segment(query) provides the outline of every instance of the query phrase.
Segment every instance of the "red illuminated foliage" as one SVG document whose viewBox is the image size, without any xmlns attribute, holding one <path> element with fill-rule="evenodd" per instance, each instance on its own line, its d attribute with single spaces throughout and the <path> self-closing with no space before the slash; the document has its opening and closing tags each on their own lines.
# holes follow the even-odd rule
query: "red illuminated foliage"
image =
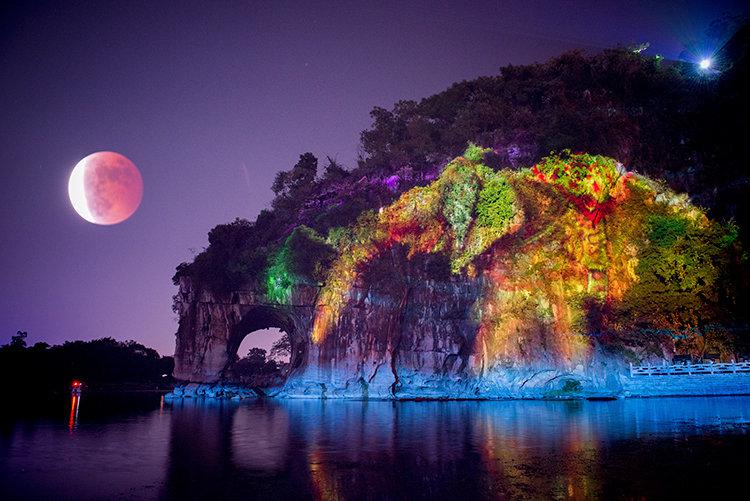
<svg viewBox="0 0 750 501">
<path fill-rule="evenodd" d="M 613 159 L 601 156 L 582 153 L 571 153 L 566 149 L 562 154 L 545 157 L 542 161 L 531 168 L 531 174 L 538 181 L 553 185 L 577 208 L 580 214 L 595 226 L 612 210 L 626 189 L 627 175 L 623 175 L 625 169 Z"/>
</svg>

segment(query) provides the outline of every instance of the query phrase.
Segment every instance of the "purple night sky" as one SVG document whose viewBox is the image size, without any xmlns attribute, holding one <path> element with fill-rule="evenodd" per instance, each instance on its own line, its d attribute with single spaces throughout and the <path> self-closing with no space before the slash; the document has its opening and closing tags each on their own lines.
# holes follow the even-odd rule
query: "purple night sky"
<svg viewBox="0 0 750 501">
<path fill-rule="evenodd" d="M 173 268 L 206 246 L 208 229 L 238 216 L 252 219 L 272 200 L 271 184 L 276 171 L 291 168 L 302 152 L 311 151 L 322 160 L 328 154 L 350 167 L 356 163 L 359 132 L 370 125 L 369 111 L 375 105 L 389 108 L 398 99 L 418 99 L 440 91 L 456 81 L 497 73 L 499 66 L 542 61 L 574 47 L 592 51 L 649 40 L 649 53 L 676 59 L 687 43 L 702 36 L 709 23 L 724 14 L 748 14 L 744 1 L 662 2 L 540 2 L 522 1 L 449 2 L 157 2 L 5 2 L 0 9 L 0 226 L 1 235 L 0 343 L 6 343 L 17 330 L 29 331 L 28 343 L 109 337 L 137 340 L 165 354 L 173 353 L 176 316 L 171 309 Z M 139 168 L 144 180 L 144 200 L 134 217 L 117 226 L 96 226 L 76 215 L 67 196 L 68 174 L 79 159 L 98 150 L 113 150 L 128 156 Z"/>
</svg>

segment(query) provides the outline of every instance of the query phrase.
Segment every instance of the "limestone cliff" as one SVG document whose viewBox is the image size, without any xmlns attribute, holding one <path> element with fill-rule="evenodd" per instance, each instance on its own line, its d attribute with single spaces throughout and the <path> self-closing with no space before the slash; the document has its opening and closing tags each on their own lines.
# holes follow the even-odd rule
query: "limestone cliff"
<svg viewBox="0 0 750 501">
<path fill-rule="evenodd" d="M 671 357 L 676 347 L 684 351 L 730 349 L 721 340 L 722 303 L 729 291 L 723 276 L 736 248 L 736 229 L 710 221 L 701 210 L 647 178 L 629 173 L 612 159 L 584 154 L 552 156 L 528 170 L 497 172 L 482 164 L 485 150 L 471 146 L 464 155 L 451 162 L 430 185 L 411 189 L 380 211 L 363 213 L 356 224 L 332 231 L 318 243 L 334 249 L 328 259 L 305 261 L 308 266 L 322 267 L 322 282 L 302 278 L 288 248 L 282 247 L 271 260 L 265 276 L 231 292 L 211 292 L 183 276 L 174 305 L 181 318 L 177 339 L 175 376 L 183 381 L 216 382 L 226 378 L 241 340 L 260 328 L 279 327 L 290 335 L 293 359 L 285 385 L 272 391 L 276 395 L 330 398 L 493 398 L 577 394 L 615 394 L 621 389 L 628 362 Z"/>
</svg>

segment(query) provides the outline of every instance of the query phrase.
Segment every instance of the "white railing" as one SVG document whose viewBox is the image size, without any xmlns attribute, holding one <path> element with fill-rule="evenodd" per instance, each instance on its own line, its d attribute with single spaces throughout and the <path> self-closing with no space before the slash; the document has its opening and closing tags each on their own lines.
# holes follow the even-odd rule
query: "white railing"
<svg viewBox="0 0 750 501">
<path fill-rule="evenodd" d="M 646 365 L 636 366 L 630 364 L 630 376 L 685 375 L 716 374 L 750 373 L 750 362 L 736 362 L 732 361 L 727 363 L 709 363 L 661 365 L 654 365 L 650 366 Z"/>
</svg>

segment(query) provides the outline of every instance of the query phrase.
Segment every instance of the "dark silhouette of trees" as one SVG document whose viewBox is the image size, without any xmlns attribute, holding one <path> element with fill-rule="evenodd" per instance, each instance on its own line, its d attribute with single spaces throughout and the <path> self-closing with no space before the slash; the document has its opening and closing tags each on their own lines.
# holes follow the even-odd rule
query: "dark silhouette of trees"
<svg viewBox="0 0 750 501">
<path fill-rule="evenodd" d="M 308 194 L 314 190 L 318 166 L 318 160 L 312 153 L 308 152 L 301 155 L 299 160 L 291 170 L 279 172 L 276 176 L 272 186 L 272 190 L 276 196 L 272 204 L 274 208 L 282 209 L 294 207 L 302 199 L 306 198 Z"/>
<path fill-rule="evenodd" d="M 269 356 L 272 359 L 278 361 L 282 360 L 287 361 L 291 358 L 291 344 L 290 339 L 288 334 L 284 333 L 278 340 L 274 342 L 271 348 Z"/>
<path fill-rule="evenodd" d="M 267 354 L 266 350 L 256 347 L 251 348 L 246 356 L 238 360 L 232 365 L 229 376 L 229 380 L 255 386 L 263 387 L 278 384 L 283 381 L 283 377 L 281 369 L 275 360 L 267 358 Z"/>
<path fill-rule="evenodd" d="M 330 157 L 327 157 L 328 164 L 326 166 L 323 173 L 322 182 L 327 183 L 333 183 L 345 180 L 347 178 L 350 176 L 350 172 L 345 169 L 343 165 L 338 162 Z"/>
<path fill-rule="evenodd" d="M 66 391 L 72 381 L 76 379 L 84 382 L 88 387 L 93 388 L 114 385 L 134 384 L 147 387 L 163 386 L 170 382 L 174 363 L 172 357 L 162 357 L 154 350 L 134 341 L 119 342 L 111 338 L 103 338 L 90 341 L 71 341 L 55 346 L 40 342 L 26 348 L 26 333 L 19 331 L 8 345 L 0 346 L 0 373 L 9 391 L 34 394 L 47 391 Z"/>
<path fill-rule="evenodd" d="M 256 231 L 257 224 L 250 223 L 247 219 L 236 218 L 233 222 L 216 226 L 209 233 L 209 246 L 195 257 L 193 263 L 183 263 L 179 265 L 173 279 L 176 285 L 181 275 L 188 274 L 200 283 L 213 290 L 227 290 L 237 287 L 246 281 L 248 276 L 256 276 L 264 269 L 267 263 L 267 251 L 266 246 L 268 242 L 263 240 L 263 234 Z"/>
<path fill-rule="evenodd" d="M 16 350 L 21 349 L 26 349 L 26 344 L 27 332 L 23 331 L 17 331 L 16 335 L 11 337 L 11 341 L 9 347 Z"/>
</svg>

